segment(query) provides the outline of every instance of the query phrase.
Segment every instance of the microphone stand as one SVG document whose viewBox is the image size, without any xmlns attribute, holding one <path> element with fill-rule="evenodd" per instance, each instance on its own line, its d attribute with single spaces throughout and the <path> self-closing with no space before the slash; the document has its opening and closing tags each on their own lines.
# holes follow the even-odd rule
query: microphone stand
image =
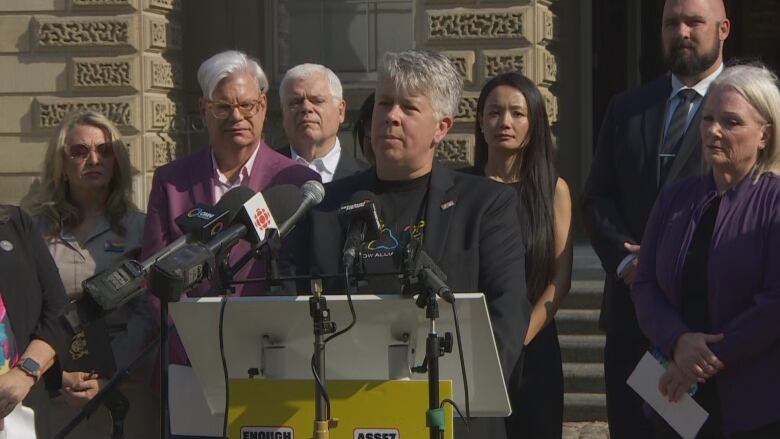
<svg viewBox="0 0 780 439">
<path fill-rule="evenodd" d="M 141 360 L 152 352 L 160 341 L 160 335 L 150 343 L 135 357 L 131 363 L 122 370 L 116 373 L 98 393 L 90 400 L 86 404 L 79 413 L 66 424 L 54 437 L 54 439 L 64 439 L 85 419 L 89 418 L 99 407 L 103 403 L 108 407 L 112 417 L 112 439 L 124 439 L 124 431 L 123 424 L 129 405 L 127 398 L 119 392 L 118 387 L 125 378 L 140 364 Z"/>
<path fill-rule="evenodd" d="M 315 375 L 314 397 L 315 401 L 315 418 L 313 424 L 313 439 L 329 439 L 329 428 L 336 425 L 336 420 L 331 421 L 324 390 L 326 385 L 325 370 L 325 335 L 336 332 L 336 324 L 330 320 L 330 312 L 327 306 L 326 297 L 322 295 L 321 281 L 312 280 L 313 296 L 309 298 L 310 314 L 313 320 L 314 350 L 312 361 L 313 371 Z"/>
</svg>

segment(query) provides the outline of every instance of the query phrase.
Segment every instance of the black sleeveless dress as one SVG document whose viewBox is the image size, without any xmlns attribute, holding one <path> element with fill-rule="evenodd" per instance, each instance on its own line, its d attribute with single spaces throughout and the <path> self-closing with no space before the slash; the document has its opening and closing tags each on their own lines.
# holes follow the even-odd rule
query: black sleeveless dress
<svg viewBox="0 0 780 439">
<path fill-rule="evenodd" d="M 562 360 L 556 325 L 554 319 L 539 332 L 531 342 L 525 347 L 522 361 L 518 362 L 507 385 L 507 389 L 513 413 L 506 419 L 507 437 L 511 439 L 522 438 L 551 438 L 560 439 L 562 435 L 563 409 L 563 383 Z M 523 244 L 527 247 L 532 223 L 527 208 L 521 200 L 518 204 L 518 217 L 520 222 Z M 484 169 L 474 167 L 463 170 L 467 173 L 484 176 Z M 526 257 L 526 274 L 534 269 L 532 262 Z M 512 186 L 520 196 L 520 183 L 513 183 Z"/>
</svg>

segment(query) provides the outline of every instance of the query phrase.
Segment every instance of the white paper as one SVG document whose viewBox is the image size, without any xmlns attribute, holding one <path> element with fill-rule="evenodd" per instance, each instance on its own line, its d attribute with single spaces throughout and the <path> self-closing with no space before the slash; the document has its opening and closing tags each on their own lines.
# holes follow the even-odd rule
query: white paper
<svg viewBox="0 0 780 439">
<path fill-rule="evenodd" d="M 189 367 L 178 365 L 169 365 L 169 393 L 170 423 L 171 433 L 175 435 L 222 437 L 223 415 L 212 415 L 193 369 Z"/>
<path fill-rule="evenodd" d="M 667 398 L 663 396 L 658 388 L 658 384 L 666 369 L 648 351 L 642 358 L 627 381 L 628 385 L 633 389 L 684 439 L 694 438 L 708 417 L 708 413 L 687 393 L 677 402 L 669 402 Z"/>
<path fill-rule="evenodd" d="M 0 433 L 0 439 L 36 439 L 36 435 L 34 421 L 34 410 L 19 404 L 15 408 L 9 415 L 4 418 L 4 429 Z"/>
</svg>

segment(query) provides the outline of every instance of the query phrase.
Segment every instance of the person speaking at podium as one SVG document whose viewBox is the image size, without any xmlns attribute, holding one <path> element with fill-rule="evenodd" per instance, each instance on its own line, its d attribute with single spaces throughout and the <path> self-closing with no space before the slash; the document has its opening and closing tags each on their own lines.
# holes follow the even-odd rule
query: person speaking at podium
<svg viewBox="0 0 780 439">
<path fill-rule="evenodd" d="M 517 214 L 517 195 L 511 188 L 485 178 L 455 172 L 434 161 L 436 147 L 452 127 L 462 88 L 462 81 L 454 65 L 443 55 L 432 51 L 412 50 L 398 53 L 386 53 L 378 75 L 371 129 L 371 143 L 375 159 L 375 166 L 363 172 L 326 185 L 326 199 L 311 215 L 312 269 L 320 273 L 340 273 L 345 234 L 336 212 L 359 191 L 372 191 L 380 208 L 381 234 L 361 250 L 363 269 L 370 274 L 401 270 L 400 254 L 404 249 L 403 243 L 413 239 L 422 242 L 424 250 L 446 275 L 448 285 L 456 292 L 484 292 L 506 381 L 520 358 L 531 307 L 526 295 L 524 251 Z M 480 419 L 472 423 L 470 434 L 460 422 L 455 422 L 455 438 L 505 438 L 504 419 Z M 400 285 L 392 275 L 370 285 L 370 293 L 400 291 Z M 324 291 L 344 292 L 344 280 L 327 282 Z"/>
</svg>

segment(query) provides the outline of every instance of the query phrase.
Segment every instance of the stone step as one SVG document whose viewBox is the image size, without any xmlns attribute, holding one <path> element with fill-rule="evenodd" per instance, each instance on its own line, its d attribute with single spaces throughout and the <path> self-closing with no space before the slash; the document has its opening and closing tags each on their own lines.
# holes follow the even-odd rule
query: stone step
<svg viewBox="0 0 780 439">
<path fill-rule="evenodd" d="M 563 363 L 603 363 L 603 351 L 605 343 L 605 335 L 559 335 L 559 340 L 562 356 Z"/>
<path fill-rule="evenodd" d="M 570 291 L 561 303 L 561 308 L 568 309 L 600 309 L 603 292 L 603 280 L 580 280 L 576 278 L 572 282 Z"/>
<path fill-rule="evenodd" d="M 604 394 L 592 393 L 564 393 L 564 421 L 570 422 L 587 421 L 606 421 L 606 398 Z"/>
<path fill-rule="evenodd" d="M 605 393 L 604 370 L 602 363 L 563 363 L 564 389 L 565 393 Z"/>
<path fill-rule="evenodd" d="M 599 265 L 578 265 L 574 261 L 572 272 L 572 278 L 582 280 L 599 280 L 603 282 L 605 275 L 603 268 Z"/>
<path fill-rule="evenodd" d="M 556 313 L 555 320 L 559 334 L 572 335 L 600 334 L 600 330 L 598 325 L 600 312 L 598 309 L 561 309 Z"/>
</svg>

